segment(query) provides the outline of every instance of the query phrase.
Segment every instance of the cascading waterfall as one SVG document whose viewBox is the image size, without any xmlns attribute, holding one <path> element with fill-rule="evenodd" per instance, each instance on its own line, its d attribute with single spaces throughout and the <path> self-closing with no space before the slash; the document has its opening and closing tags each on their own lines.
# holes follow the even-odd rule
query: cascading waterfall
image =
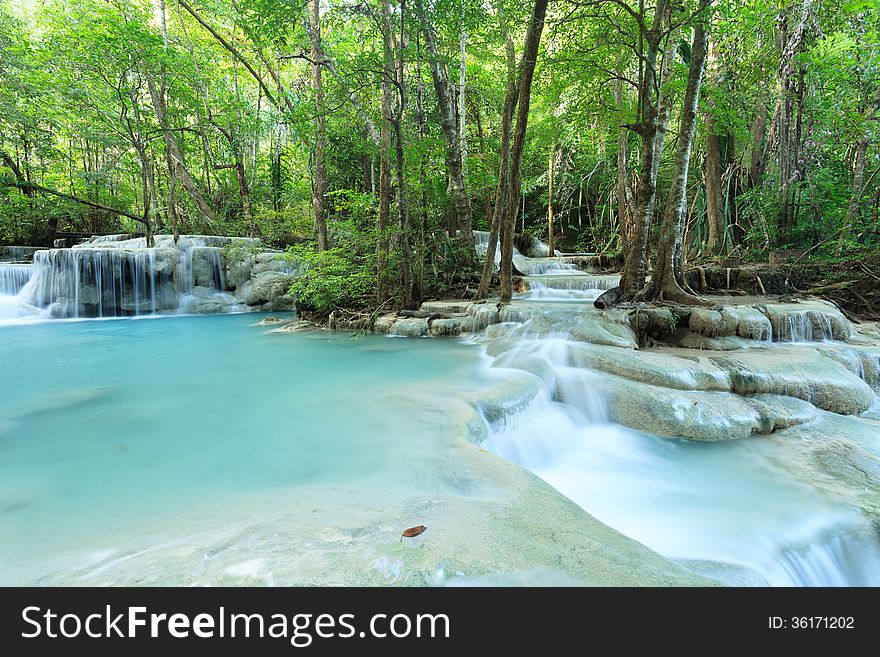
<svg viewBox="0 0 880 657">
<path fill-rule="evenodd" d="M 131 250 L 117 249 L 72 248 L 37 251 L 34 260 L 34 274 L 19 295 L 37 307 L 47 307 L 51 316 L 76 318 L 85 317 L 116 317 L 156 313 L 160 306 L 158 295 L 169 282 L 168 274 L 157 270 L 155 254 L 152 249 Z"/>
<path fill-rule="evenodd" d="M 553 324 L 558 332 L 530 331 L 530 320 L 518 326 L 500 324 L 484 334 L 495 366 L 527 371 L 539 377 L 541 384 L 530 400 L 520 401 L 503 417 L 494 408 L 491 419 L 484 414 L 488 432 L 484 447 L 531 470 L 598 519 L 655 550 L 699 572 L 733 585 L 814 586 L 880 585 L 880 540 L 861 515 L 800 481 L 777 464 L 785 462 L 783 447 L 771 440 L 748 440 L 711 444 L 645 435 L 609 422 L 601 389 L 609 375 L 573 366 L 566 329 L 567 315 L 573 327 L 591 310 L 587 304 L 571 304 L 570 289 L 558 281 L 558 287 L 546 287 L 536 310 L 556 305 Z M 810 333 L 796 319 L 794 336 L 812 336 L 813 321 L 805 316 Z M 535 289 L 519 296 L 519 304 L 529 304 Z M 570 285 L 578 287 L 589 279 L 579 275 Z"/>
<path fill-rule="evenodd" d="M 830 318 L 824 314 L 809 310 L 788 313 L 783 320 L 778 323 L 773 337 L 774 341 L 800 343 L 818 341 L 828 342 L 834 339 L 833 327 Z"/>
<path fill-rule="evenodd" d="M 194 285 L 193 276 L 193 263 L 194 247 L 205 247 L 207 242 L 203 239 L 198 237 L 181 237 L 178 243 L 180 250 L 180 258 L 177 273 L 177 284 L 181 295 L 186 295 L 190 293 Z"/>
<path fill-rule="evenodd" d="M 21 299 L 21 293 L 32 277 L 33 267 L 28 264 L 12 264 L 0 263 L 0 321 L 36 315 L 39 310 L 29 305 Z"/>
<path fill-rule="evenodd" d="M 768 581 L 771 585 L 786 586 L 825 586 L 834 587 L 857 586 L 877 586 L 880 581 L 880 555 L 877 538 L 865 528 L 860 532 L 854 532 L 850 526 L 824 532 L 815 540 L 800 546 L 789 546 L 780 551 L 774 568 L 768 574 Z"/>
<path fill-rule="evenodd" d="M 16 296 L 30 279 L 32 274 L 32 266 L 27 264 L 0 264 L 0 296 Z"/>
<path fill-rule="evenodd" d="M 538 275 L 551 273 L 568 272 L 573 272 L 578 270 L 577 266 L 569 262 L 563 262 L 556 260 L 545 259 L 543 262 L 541 259 L 533 259 L 527 267 L 521 269 L 525 275 Z"/>
<path fill-rule="evenodd" d="M 111 235 L 98 237 L 70 248 L 36 251 L 28 280 L 20 285 L 19 281 L 27 270 L 25 265 L 2 265 L 0 280 L 3 302 L 0 312 L 0 319 L 33 316 L 67 318 L 140 316 L 174 312 L 191 313 L 235 312 L 249 310 L 248 306 L 227 291 L 227 275 L 222 246 L 234 241 L 251 246 L 260 244 L 252 239 L 205 236 L 181 236 L 177 244 L 171 236 L 157 236 L 154 247 L 147 248 L 145 238 L 132 238 L 127 235 Z M 283 266 L 261 264 L 262 270 L 282 273 Z"/>
</svg>

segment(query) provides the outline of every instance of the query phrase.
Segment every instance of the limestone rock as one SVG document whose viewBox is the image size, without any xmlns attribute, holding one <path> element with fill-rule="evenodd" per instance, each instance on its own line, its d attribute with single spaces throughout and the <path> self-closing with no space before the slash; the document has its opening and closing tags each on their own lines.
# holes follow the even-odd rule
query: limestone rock
<svg viewBox="0 0 880 657">
<path fill-rule="evenodd" d="M 390 334 L 403 337 L 420 337 L 428 335 L 428 320 L 424 318 L 403 318 L 396 321 L 391 328 Z"/>
<path fill-rule="evenodd" d="M 256 261 L 256 257 L 253 253 L 247 252 L 242 252 L 227 257 L 226 262 L 226 277 L 227 287 L 233 290 L 250 280 Z"/>
<path fill-rule="evenodd" d="M 742 398 L 722 392 L 682 391 L 611 376 L 601 378 L 600 389 L 606 397 L 610 419 L 634 429 L 672 437 L 685 437 L 693 440 L 714 441 L 745 438 L 757 432 L 761 426 L 761 419 L 758 412 Z"/>
<path fill-rule="evenodd" d="M 375 320 L 373 328 L 374 332 L 382 334 L 390 333 L 393 325 L 399 319 L 395 313 L 390 314 L 382 315 Z"/>
<path fill-rule="evenodd" d="M 764 341 L 771 339 L 772 329 L 771 322 L 765 315 L 755 308 L 747 306 L 725 306 L 720 313 L 728 327 L 726 335 L 733 335 L 752 340 Z"/>
<path fill-rule="evenodd" d="M 811 422 L 818 418 L 818 411 L 812 404 L 797 398 L 779 395 L 761 394 L 748 397 L 744 397 L 744 401 L 755 409 L 758 413 L 761 425 L 759 432 L 765 434 L 771 433 L 777 430 Z"/>
<path fill-rule="evenodd" d="M 258 274 L 254 274 L 249 281 L 239 287 L 237 294 L 246 304 L 254 306 L 264 304 L 268 304 L 277 310 L 287 310 L 292 308 L 293 300 L 289 293 L 293 279 L 293 275 L 272 271 L 265 271 Z"/>
<path fill-rule="evenodd" d="M 456 336 L 470 331 L 472 327 L 472 322 L 471 318 L 467 316 L 462 317 L 442 318 L 434 320 L 430 322 L 430 334 L 433 336 Z"/>
<path fill-rule="evenodd" d="M 704 308 L 696 307 L 691 312 L 689 320 L 689 327 L 691 331 L 707 337 L 716 337 L 734 334 L 728 329 L 728 324 L 721 312 Z"/>
</svg>

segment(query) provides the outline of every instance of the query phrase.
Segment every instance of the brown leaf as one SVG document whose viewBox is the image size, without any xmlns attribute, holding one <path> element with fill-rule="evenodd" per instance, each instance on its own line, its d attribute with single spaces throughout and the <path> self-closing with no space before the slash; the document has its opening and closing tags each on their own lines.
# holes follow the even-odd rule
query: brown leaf
<svg viewBox="0 0 880 657">
<path fill-rule="evenodd" d="M 400 541 L 402 542 L 402 538 L 405 537 L 410 538 L 418 536 L 426 531 L 427 527 L 423 525 L 419 525 L 405 529 L 402 533 Z"/>
</svg>

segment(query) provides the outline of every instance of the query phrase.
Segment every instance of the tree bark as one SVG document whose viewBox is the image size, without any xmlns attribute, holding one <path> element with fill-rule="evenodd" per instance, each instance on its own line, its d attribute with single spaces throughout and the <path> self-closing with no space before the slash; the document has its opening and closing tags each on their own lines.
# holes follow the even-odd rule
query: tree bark
<svg viewBox="0 0 880 657">
<path fill-rule="evenodd" d="M 507 59 L 507 85 L 502 113 L 499 167 L 498 180 L 488 239 L 486 255 L 476 298 L 481 300 L 487 297 L 495 265 L 495 256 L 506 204 L 510 180 L 510 139 L 513 116 L 517 104 L 519 88 L 516 73 L 516 60 L 514 44 L 506 25 L 503 13 L 499 9 L 499 19 L 505 40 L 505 48 Z"/>
<path fill-rule="evenodd" d="M 554 192 L 554 173 L 555 143 L 551 147 L 548 163 L 548 244 L 551 256 L 555 255 L 554 232 L 553 194 Z"/>
<path fill-rule="evenodd" d="M 397 106 L 391 121 L 395 140 L 396 175 L 398 210 L 399 242 L 402 256 L 401 271 L 401 284 L 403 295 L 403 308 L 411 310 L 418 308 L 421 302 L 421 292 L 415 280 L 412 264 L 412 252 L 410 242 L 409 208 L 407 203 L 404 170 L 405 165 L 403 136 L 401 127 L 406 110 L 404 55 L 403 49 L 406 9 L 405 0 L 400 0 L 400 23 L 399 56 L 396 63 L 396 88 L 398 92 Z M 391 19 L 390 0 L 382 0 L 383 20 L 385 27 L 386 55 L 393 57 L 393 32 Z"/>
<path fill-rule="evenodd" d="M 651 26 L 645 36 L 646 50 L 642 59 L 642 74 L 639 83 L 639 106 L 641 122 L 631 127 L 641 136 L 641 173 L 636 194 L 636 211 L 633 220 L 632 240 L 624 249 L 625 262 L 621 278 L 619 299 L 624 300 L 632 297 L 644 287 L 647 270 L 647 248 L 656 202 L 656 180 L 670 113 L 668 93 L 663 89 L 677 48 L 677 40 L 674 35 L 669 35 L 659 68 L 657 61 L 664 33 L 663 26 L 666 21 L 670 4 L 669 0 L 658 0 Z"/>
<path fill-rule="evenodd" d="M 314 169 L 312 191 L 312 202 L 318 251 L 323 251 L 328 249 L 328 239 L 325 209 L 325 200 L 329 187 L 325 157 L 325 152 L 327 144 L 324 93 L 322 81 L 322 68 L 320 63 L 322 54 L 321 41 L 320 0 L 310 0 L 311 10 L 308 15 L 310 44 L 312 85 L 315 98 L 316 122 L 316 135 L 313 156 Z"/>
<path fill-rule="evenodd" d="M 856 145 L 853 167 L 853 176 L 852 195 L 850 199 L 845 222 L 838 246 L 838 255 L 842 250 L 843 244 L 854 222 L 860 213 L 861 201 L 864 191 L 867 153 L 871 142 L 870 136 L 871 130 L 867 127 Z M 880 107 L 880 88 L 878 88 L 865 117 L 868 123 L 876 120 L 876 115 Z"/>
<path fill-rule="evenodd" d="M 423 27 L 426 49 L 429 56 L 429 65 L 440 112 L 441 123 L 446 143 L 446 162 L 449 179 L 449 188 L 455 214 L 455 227 L 463 242 L 469 240 L 471 249 L 473 249 L 473 234 L 471 209 L 464 178 L 462 154 L 456 127 L 456 118 L 451 96 L 451 88 L 448 71 L 439 58 L 436 46 L 436 39 L 433 28 L 419 0 L 419 11 Z"/>
<path fill-rule="evenodd" d="M 795 208 L 791 198 L 790 187 L 799 179 L 799 173 L 800 107 L 803 94 L 802 73 L 798 58 L 807 35 L 807 30 L 812 14 L 812 0 L 802 0 L 800 17 L 793 27 L 789 25 L 789 18 L 783 6 L 777 18 L 779 44 L 781 52 L 778 74 L 782 91 L 782 108 L 778 125 L 778 154 L 780 177 L 780 190 L 779 195 L 780 213 L 778 219 L 777 244 L 782 245 L 790 235 Z M 792 131 L 792 121 L 796 123 Z"/>
<path fill-rule="evenodd" d="M 768 111 L 766 98 L 760 96 L 758 103 L 754 120 L 752 124 L 751 135 L 752 148 L 751 152 L 748 185 L 750 189 L 762 185 L 767 160 L 766 151 L 771 145 L 772 135 L 767 136 L 767 121 Z"/>
<path fill-rule="evenodd" d="M 708 255 L 716 255 L 723 246 L 725 225 L 723 210 L 723 198 L 721 182 L 722 167 L 721 142 L 715 115 L 712 106 L 705 112 L 706 142 L 706 154 L 704 170 L 704 182 L 707 198 L 707 215 L 708 233 L 705 247 Z M 717 49 L 710 44 L 707 64 L 712 81 L 717 83 L 719 77 Z"/>
<path fill-rule="evenodd" d="M 621 126 L 618 130 L 617 147 L 617 175 L 616 188 L 618 224 L 619 224 L 622 244 L 631 244 L 633 235 L 632 216 L 632 199 L 628 179 L 629 129 Z M 615 82 L 615 100 L 618 110 L 622 112 L 624 100 L 623 95 L 624 81 L 619 78 Z M 581 198 L 578 209 L 579 227 L 581 224 L 581 210 L 583 190 L 583 183 L 580 187 Z M 622 76 L 622 66 L 619 72 Z"/>
<path fill-rule="evenodd" d="M 458 102 L 459 110 L 459 137 L 463 174 L 466 180 L 467 168 L 468 148 L 466 130 L 466 53 L 467 35 L 463 23 L 460 38 L 460 57 L 459 80 L 459 98 Z M 464 15 L 462 15 L 462 21 L 464 21 Z"/>
<path fill-rule="evenodd" d="M 535 0 L 534 7 L 523 50 L 518 87 L 518 101 L 517 120 L 510 157 L 510 184 L 507 194 L 504 213 L 501 222 L 501 302 L 506 303 L 511 300 L 513 288 L 512 283 L 513 268 L 512 255 L 515 226 L 519 204 L 522 176 L 522 161 L 530 104 L 531 87 L 547 8 L 549 0 Z"/>
<path fill-rule="evenodd" d="M 378 233 L 377 244 L 377 299 L 380 303 L 386 300 L 387 294 L 385 274 L 389 249 L 388 230 L 390 223 L 391 199 L 391 119 L 391 82 L 394 78 L 395 74 L 389 34 L 385 33 L 383 37 L 383 62 L 381 90 L 381 106 L 382 118 L 380 134 L 379 212 L 377 226 Z M 388 1 L 383 0 L 383 14 Z"/>
<path fill-rule="evenodd" d="M 707 50 L 708 32 L 705 17 L 701 16 L 697 21 L 693 37 L 689 70 L 682 117 L 677 146 L 673 182 L 663 219 L 652 279 L 640 297 L 701 305 L 710 305 L 689 292 L 684 280 L 683 261 L 683 233 L 687 210 L 687 181 L 691 151 L 696 127 L 697 107 Z M 712 0 L 700 0 L 700 9 L 705 12 Z"/>
</svg>

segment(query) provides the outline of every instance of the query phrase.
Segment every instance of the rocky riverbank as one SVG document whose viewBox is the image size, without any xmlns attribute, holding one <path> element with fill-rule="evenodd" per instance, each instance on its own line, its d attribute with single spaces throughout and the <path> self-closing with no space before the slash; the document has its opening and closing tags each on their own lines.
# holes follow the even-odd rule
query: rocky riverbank
<svg viewBox="0 0 880 657">
<path fill-rule="evenodd" d="M 470 400 L 490 425 L 515 423 L 531 408 L 551 400 L 577 404 L 561 381 L 560 366 L 598 373 L 590 387 L 601 399 L 609 420 L 641 432 L 700 441 L 725 441 L 755 436 L 784 442 L 792 457 L 785 467 L 836 497 L 846 500 L 880 523 L 880 333 L 873 323 L 854 324 L 831 303 L 811 297 L 735 295 L 721 293 L 707 297 L 718 303 L 714 309 L 667 306 L 643 306 L 598 310 L 590 302 L 602 291 L 616 284 L 616 276 L 582 272 L 561 258 L 534 258 L 543 261 L 522 279 L 520 294 L 508 305 L 457 300 L 425 302 L 419 311 L 362 318 L 344 328 L 373 331 L 401 337 L 469 336 L 483 344 L 495 367 L 514 371 L 504 385 Z M 274 330 L 303 330 L 308 327 L 300 321 Z M 526 257 L 521 269 L 529 270 L 531 258 Z"/>
</svg>

